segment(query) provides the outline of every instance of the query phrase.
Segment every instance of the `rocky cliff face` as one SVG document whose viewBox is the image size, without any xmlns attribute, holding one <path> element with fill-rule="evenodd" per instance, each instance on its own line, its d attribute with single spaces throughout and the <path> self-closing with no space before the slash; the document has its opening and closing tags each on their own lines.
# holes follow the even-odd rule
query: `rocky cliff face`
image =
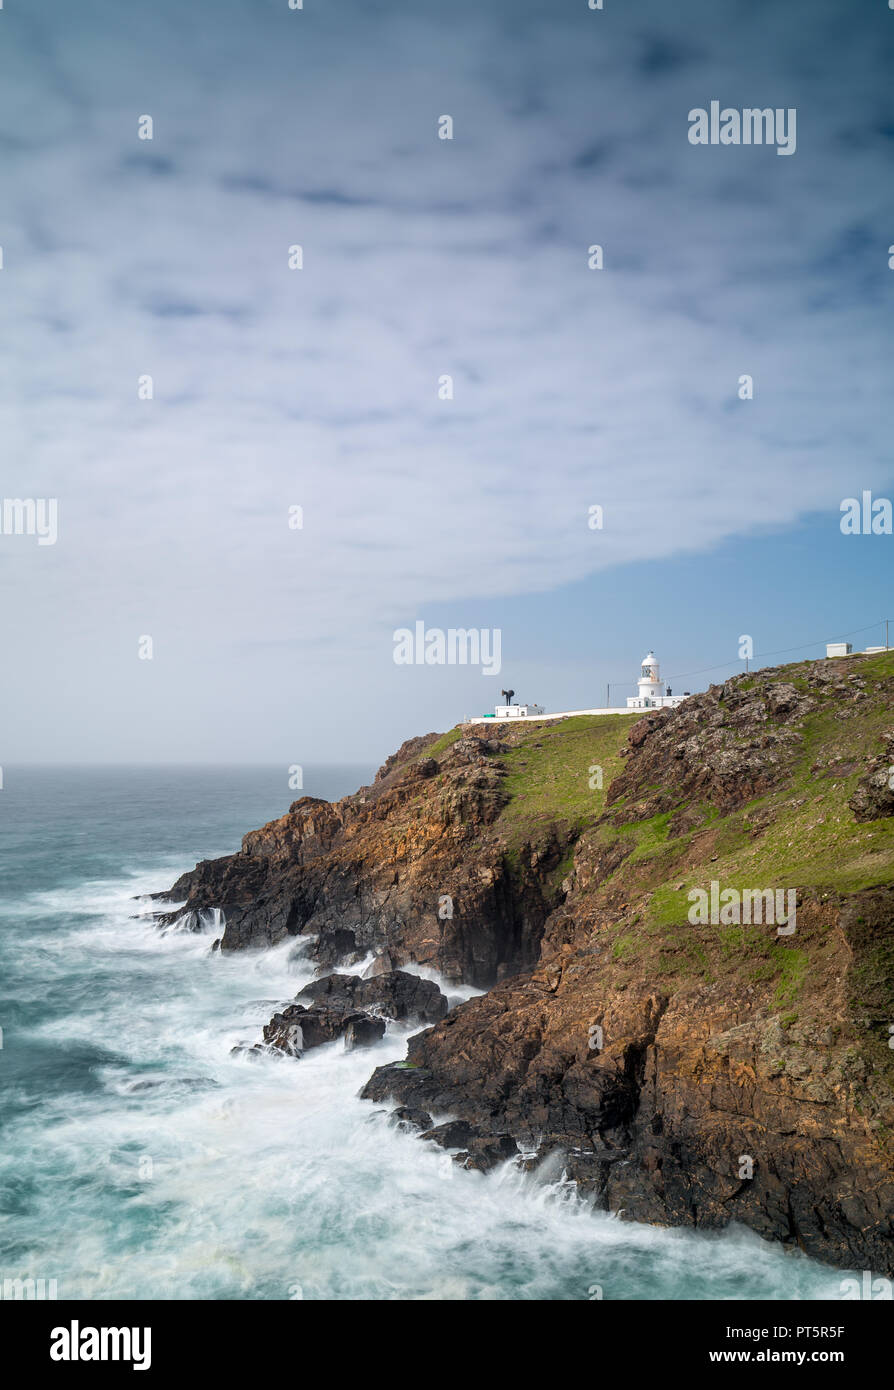
<svg viewBox="0 0 894 1390">
<path fill-rule="evenodd" d="M 189 910 L 224 909 L 223 950 L 262 944 L 309 933 L 322 968 L 350 965 L 374 949 L 386 953 L 389 968 L 417 961 L 486 990 L 410 1040 L 407 1062 L 377 1070 L 364 1090 L 472 1166 L 487 1167 L 520 1146 L 526 1163 L 560 1163 L 599 1204 L 640 1220 L 715 1227 L 734 1220 L 835 1263 L 894 1272 L 894 887 L 894 802 L 888 786 L 894 656 L 801 664 L 736 678 L 667 712 L 494 728 L 412 740 L 384 765 L 373 785 L 334 805 L 303 798 L 284 817 L 245 838 L 241 854 L 200 865 L 171 891 Z M 795 910 L 768 922 L 778 891 Z M 699 893 L 721 911 L 695 912 Z"/>
<path fill-rule="evenodd" d="M 572 842 L 570 826 L 536 828 L 519 861 L 507 862 L 505 839 L 495 825 L 508 798 L 500 756 L 513 740 L 506 742 L 461 737 L 449 742 L 436 758 L 424 754 L 438 736 L 409 740 L 380 770 L 373 785 L 333 805 L 307 796 L 295 801 L 285 816 L 245 836 L 240 854 L 202 863 L 176 883 L 167 897 L 186 900 L 186 912 L 222 907 L 226 923 L 221 950 L 270 945 L 298 933 L 316 938 L 312 951 L 322 965 L 353 964 L 373 950 L 387 951 L 395 966 L 411 961 L 437 968 L 448 980 L 487 987 L 506 974 L 536 962 L 545 919 L 561 897 L 559 886 L 548 881 L 548 867 L 558 865 Z"/>
</svg>

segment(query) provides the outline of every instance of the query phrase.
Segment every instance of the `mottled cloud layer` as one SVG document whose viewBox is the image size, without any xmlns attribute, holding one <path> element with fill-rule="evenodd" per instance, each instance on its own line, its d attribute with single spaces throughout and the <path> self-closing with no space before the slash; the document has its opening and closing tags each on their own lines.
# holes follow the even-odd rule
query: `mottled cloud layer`
<svg viewBox="0 0 894 1390">
<path fill-rule="evenodd" d="M 890 93 L 894 14 L 836 3 L 644 4 L 394 3 L 161 3 L 35 1 L 0 14 L 0 149 L 3 171 L 0 378 L 4 496 L 58 496 L 61 538 L 52 550 L 0 536 L 4 653 L 9 664 L 8 757 L 227 755 L 243 737 L 246 755 L 272 755 L 291 715 L 269 688 L 289 670 L 322 756 L 337 756 L 344 669 L 366 662 L 380 702 L 388 701 L 390 633 L 433 605 L 546 591 L 606 567 L 693 552 L 839 504 L 842 496 L 889 480 L 890 321 L 894 107 Z M 689 109 L 710 103 L 798 108 L 798 153 L 780 160 L 771 148 L 693 148 L 687 139 Z M 137 669 L 137 636 L 156 638 L 153 672 Z M 740 374 L 754 375 L 755 401 L 737 400 Z M 587 269 L 589 244 L 604 245 L 605 270 Z M 136 399 L 140 374 L 154 376 L 155 400 Z M 455 400 L 437 399 L 440 374 L 455 377 Z M 587 529 L 588 506 L 604 506 L 604 530 Z M 137 140 L 139 115 L 153 115 L 154 140 Z M 437 139 L 437 118 L 453 116 L 455 140 Z M 287 269 L 291 243 L 304 246 L 304 270 Z M 288 530 L 289 505 L 304 507 L 304 530 Z M 243 732 L 261 700 L 263 736 Z"/>
</svg>

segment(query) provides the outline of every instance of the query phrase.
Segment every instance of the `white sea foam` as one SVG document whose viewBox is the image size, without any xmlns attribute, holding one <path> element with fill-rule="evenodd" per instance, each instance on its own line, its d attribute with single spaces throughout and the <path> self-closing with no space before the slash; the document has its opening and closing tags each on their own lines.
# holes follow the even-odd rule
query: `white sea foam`
<svg viewBox="0 0 894 1390">
<path fill-rule="evenodd" d="M 598 1285 L 603 1297 L 835 1298 L 843 1275 L 736 1230 L 713 1236 L 634 1225 L 590 1210 L 563 1176 L 560 1161 L 529 1175 L 510 1162 L 488 1176 L 460 1169 L 443 1150 L 392 1127 L 385 1108 L 357 1099 L 374 1066 L 403 1056 L 410 1029 L 391 1023 L 375 1047 L 347 1052 L 341 1042 L 312 1050 L 300 1060 L 232 1051 L 259 1039 L 262 1023 L 314 976 L 313 963 L 293 939 L 265 952 L 210 953 L 208 933 L 160 932 L 151 918 L 135 915 L 134 895 L 166 881 L 156 873 L 41 895 L 23 914 L 58 920 L 41 938 L 41 972 L 70 991 L 77 1007 L 52 1009 L 31 1029 L 30 1045 L 55 1049 L 62 1068 L 70 1057 L 89 1057 L 71 1085 L 17 1116 L 4 1163 L 38 1183 L 25 1215 L 5 1219 L 0 1238 L 14 1242 L 20 1266 L 58 1278 L 60 1297 L 430 1299 L 592 1298 Z M 20 950 L 34 951 L 25 931 Z"/>
</svg>

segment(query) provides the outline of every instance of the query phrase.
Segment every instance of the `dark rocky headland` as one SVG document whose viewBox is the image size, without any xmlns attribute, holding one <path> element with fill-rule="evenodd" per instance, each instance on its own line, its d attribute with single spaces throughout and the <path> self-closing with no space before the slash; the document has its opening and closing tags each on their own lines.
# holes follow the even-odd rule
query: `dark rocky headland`
<svg viewBox="0 0 894 1390">
<path fill-rule="evenodd" d="M 373 784 L 334 804 L 303 796 L 282 818 L 244 836 L 241 853 L 200 864 L 163 896 L 196 913 L 223 910 L 222 951 L 264 947 L 298 934 L 309 936 L 321 970 L 341 977 L 317 982 L 265 1028 L 265 1045 L 290 1053 L 340 1035 L 358 1046 L 379 1036 L 384 1016 L 420 1020 L 405 1061 L 375 1070 L 363 1095 L 395 1107 L 395 1120 L 460 1153 L 467 1165 L 485 1169 L 522 1149 L 527 1166 L 551 1157 L 600 1205 L 635 1220 L 710 1228 L 736 1221 L 834 1264 L 894 1273 L 894 776 L 894 653 L 795 664 L 736 677 L 670 711 L 525 724 L 486 724 L 411 739 L 384 764 Z M 797 889 L 796 928 L 722 921 L 691 925 L 689 891 Z M 415 962 L 488 991 L 448 1011 L 440 993 L 400 969 Z M 368 980 L 351 969 L 372 952 L 378 957 Z"/>
</svg>

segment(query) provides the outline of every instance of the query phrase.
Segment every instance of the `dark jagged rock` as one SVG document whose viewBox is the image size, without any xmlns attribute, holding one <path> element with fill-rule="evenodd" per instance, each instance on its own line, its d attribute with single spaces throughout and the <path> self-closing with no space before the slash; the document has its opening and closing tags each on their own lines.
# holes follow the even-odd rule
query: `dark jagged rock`
<svg viewBox="0 0 894 1390">
<path fill-rule="evenodd" d="M 186 904 L 168 917 L 220 907 L 225 920 L 222 951 L 268 946 L 300 934 L 313 937 L 312 955 L 324 968 L 356 964 L 373 949 L 387 952 L 394 967 L 410 961 L 435 967 L 448 980 L 486 985 L 536 961 L 543 924 L 561 895 L 559 885 L 548 882 L 543 870 L 560 862 L 577 833 L 574 826 L 545 825 L 539 833 L 538 858 L 516 872 L 506 861 L 505 845 L 492 829 L 509 797 L 503 786 L 505 770 L 496 757 L 508 745 L 490 737 L 460 739 L 436 758 L 418 756 L 433 737 L 410 740 L 383 765 L 373 784 L 333 805 L 307 796 L 294 802 L 285 816 L 245 836 L 240 853 L 199 864 L 163 896 Z"/>
<path fill-rule="evenodd" d="M 347 1047 L 366 1046 L 380 1040 L 385 1030 L 385 1021 L 358 1010 L 314 1006 L 310 1009 L 294 1004 L 275 1014 L 263 1031 L 265 1045 L 291 1056 L 300 1057 L 305 1051 L 343 1037 Z"/>
<path fill-rule="evenodd" d="M 432 1118 L 426 1111 L 412 1107 L 400 1106 L 391 1111 L 390 1121 L 399 1128 L 409 1132 L 426 1131 L 432 1128 Z"/>
<path fill-rule="evenodd" d="M 311 982 L 296 995 L 297 1002 L 316 1007 L 324 1005 L 331 1010 L 375 1010 L 397 1021 L 413 1020 L 428 1024 L 439 1021 L 447 1013 L 447 1000 L 436 984 L 405 971 L 392 971 L 367 979 L 352 975 L 332 974 Z"/>
<path fill-rule="evenodd" d="M 436 985 L 408 972 L 396 971 L 368 979 L 355 975 L 331 974 L 311 982 L 300 991 L 294 1004 L 275 1014 L 263 1030 L 264 1045 L 293 1056 L 299 1056 L 309 1049 L 344 1037 L 347 1047 L 368 1045 L 379 1040 L 385 1032 L 386 1018 L 432 1023 L 443 1018 L 447 1011 L 447 1000 Z"/>
<path fill-rule="evenodd" d="M 454 1156 L 456 1162 L 465 1168 L 486 1172 L 501 1163 L 518 1156 L 518 1145 L 508 1134 L 494 1135 L 482 1133 L 474 1126 L 462 1120 L 450 1121 L 422 1133 L 421 1137 L 449 1150 L 453 1149 L 460 1150 Z"/>
</svg>

